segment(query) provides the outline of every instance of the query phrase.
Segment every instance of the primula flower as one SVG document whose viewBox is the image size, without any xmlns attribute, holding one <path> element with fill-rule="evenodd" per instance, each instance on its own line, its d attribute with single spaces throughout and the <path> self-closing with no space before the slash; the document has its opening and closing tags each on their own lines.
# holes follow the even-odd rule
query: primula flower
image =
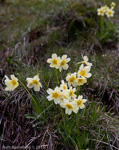
<svg viewBox="0 0 119 150">
<path fill-rule="evenodd" d="M 83 64 L 82 64 L 79 69 L 78 73 L 78 77 L 87 78 L 91 77 L 92 74 L 90 73 L 89 72 L 91 68 L 90 66 L 85 66 L 85 68 Z"/>
<path fill-rule="evenodd" d="M 78 87 L 79 86 L 84 84 L 88 81 L 84 78 L 77 78 L 76 80 L 77 82 Z"/>
<path fill-rule="evenodd" d="M 30 88 L 34 88 L 34 91 L 40 91 L 40 88 L 42 88 L 42 84 L 38 81 L 40 80 L 37 74 L 36 76 L 35 76 L 32 78 L 26 78 L 27 83 L 27 87 Z"/>
<path fill-rule="evenodd" d="M 6 80 L 5 78 L 5 84 L 7 87 L 6 86 L 5 91 L 12 91 L 16 88 L 18 87 L 19 83 L 18 84 L 18 79 L 13 75 L 11 75 L 11 80 L 5 75 Z"/>
<path fill-rule="evenodd" d="M 64 101 L 64 99 L 69 99 L 68 92 L 68 90 L 65 90 L 61 92 L 61 98 L 59 103 L 63 103 Z"/>
<path fill-rule="evenodd" d="M 83 96 L 78 96 L 78 98 L 73 101 L 76 106 L 76 110 L 78 111 L 80 107 L 80 109 L 86 108 L 85 107 L 84 103 L 88 100 L 87 99 L 83 99 L 82 100 Z"/>
<path fill-rule="evenodd" d="M 59 69 L 61 73 L 62 69 L 67 70 L 69 66 L 67 63 L 70 61 L 70 58 L 67 58 L 67 55 L 63 55 L 61 59 L 60 58 L 60 62 Z"/>
<path fill-rule="evenodd" d="M 56 104 L 60 103 L 60 101 L 63 97 L 63 96 L 59 87 L 57 87 L 53 90 L 49 88 L 47 91 L 47 92 L 49 95 L 47 98 L 49 101 L 54 100 L 55 105 Z"/>
<path fill-rule="evenodd" d="M 63 81 L 65 80 L 62 80 L 60 86 L 61 90 L 67 90 L 67 84 Z"/>
<path fill-rule="evenodd" d="M 88 62 L 88 57 L 87 56 L 83 56 L 83 60 L 85 60 L 81 62 L 85 64 L 88 66 L 93 66 L 91 65 L 93 64 Z"/>
<path fill-rule="evenodd" d="M 57 54 L 52 54 L 52 58 L 50 58 L 46 61 L 49 63 L 50 63 L 50 67 L 54 68 L 59 69 L 60 61 L 61 61 L 60 57 L 57 57 Z"/>
<path fill-rule="evenodd" d="M 76 98 L 76 95 L 74 93 L 76 92 L 76 88 L 73 88 L 72 85 L 68 91 L 68 96 L 71 100 L 71 98 Z"/>
<path fill-rule="evenodd" d="M 104 10 L 103 8 L 98 8 L 97 11 L 99 16 L 104 16 L 105 11 Z"/>
<path fill-rule="evenodd" d="M 70 87 L 72 84 L 75 88 L 76 84 L 76 72 L 72 74 L 67 76 L 66 79 L 67 82 L 68 80 L 68 86 Z"/>
<path fill-rule="evenodd" d="M 114 11 L 112 9 L 108 9 L 108 11 L 106 13 L 107 17 L 113 17 L 114 15 Z"/>
<path fill-rule="evenodd" d="M 65 102 L 60 104 L 62 108 L 65 108 L 65 113 L 69 115 L 73 112 L 72 111 L 76 113 L 77 111 L 75 106 L 73 102 L 69 102 L 66 98 L 64 101 Z"/>
<path fill-rule="evenodd" d="M 116 5 L 116 3 L 112 2 L 111 5 L 111 9 L 115 9 L 114 8 Z"/>
<path fill-rule="evenodd" d="M 103 12 L 107 12 L 109 8 L 109 7 L 105 5 L 106 6 L 100 7 L 105 11 Z"/>
</svg>

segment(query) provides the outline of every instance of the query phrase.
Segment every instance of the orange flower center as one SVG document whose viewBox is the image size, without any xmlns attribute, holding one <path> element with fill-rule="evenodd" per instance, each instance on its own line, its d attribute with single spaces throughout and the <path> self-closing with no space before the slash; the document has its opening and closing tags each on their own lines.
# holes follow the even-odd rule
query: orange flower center
<svg viewBox="0 0 119 150">
<path fill-rule="evenodd" d="M 66 61 L 64 60 L 62 60 L 60 64 L 60 66 L 61 66 L 65 65 Z"/>
<path fill-rule="evenodd" d="M 70 104 L 66 104 L 65 106 L 69 109 L 73 109 L 72 105 Z"/>
<path fill-rule="evenodd" d="M 108 9 L 108 7 L 104 7 L 104 10 L 107 11 Z"/>
<path fill-rule="evenodd" d="M 40 83 L 36 80 L 33 80 L 33 84 L 39 85 L 37 84 Z"/>
<path fill-rule="evenodd" d="M 14 78 L 11 82 L 11 83 L 14 87 L 17 83 L 15 79 Z"/>
<path fill-rule="evenodd" d="M 82 83 L 83 81 L 83 79 L 78 79 L 78 83 Z"/>
<path fill-rule="evenodd" d="M 53 92 L 55 93 L 52 93 L 52 97 L 56 99 L 58 98 L 59 94 L 57 92 Z"/>
<path fill-rule="evenodd" d="M 73 91 L 70 91 L 69 94 L 70 97 L 73 96 Z"/>
<path fill-rule="evenodd" d="M 110 11 L 107 13 L 110 15 L 113 13 Z"/>
<path fill-rule="evenodd" d="M 66 85 L 63 85 L 63 89 L 66 90 Z"/>
<path fill-rule="evenodd" d="M 81 76 L 84 77 L 86 76 L 85 70 L 81 70 L 80 73 Z"/>
<path fill-rule="evenodd" d="M 69 82 L 74 82 L 75 78 L 76 79 L 73 75 L 69 80 L 71 81 Z"/>
<path fill-rule="evenodd" d="M 100 10 L 101 15 L 103 12 L 103 10 Z"/>
<path fill-rule="evenodd" d="M 77 102 L 77 106 L 80 106 L 82 104 L 82 100 L 78 100 Z"/>
<path fill-rule="evenodd" d="M 58 64 L 58 60 L 57 59 L 53 59 L 52 61 L 53 65 L 57 65 Z"/>
</svg>

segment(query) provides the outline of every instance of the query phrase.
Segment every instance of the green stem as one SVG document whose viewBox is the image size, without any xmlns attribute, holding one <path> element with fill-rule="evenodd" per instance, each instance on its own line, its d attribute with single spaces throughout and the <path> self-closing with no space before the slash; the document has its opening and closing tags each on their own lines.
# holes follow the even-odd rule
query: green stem
<svg viewBox="0 0 119 150">
<path fill-rule="evenodd" d="M 59 83 L 58 72 L 56 68 L 56 75 L 58 84 L 59 86 Z"/>
<path fill-rule="evenodd" d="M 36 104 L 37 104 L 35 100 L 26 87 L 22 82 L 22 81 L 19 80 L 19 81 L 24 88 L 27 92 L 31 98 L 34 102 Z"/>
<path fill-rule="evenodd" d="M 77 129 L 79 126 L 78 121 L 79 117 L 78 116 L 78 112 L 76 115 L 76 121 Z"/>
<path fill-rule="evenodd" d="M 105 0 L 103 0 L 103 4 L 105 5 Z"/>
<path fill-rule="evenodd" d="M 78 97 L 79 93 L 79 86 L 77 86 L 76 89 L 76 94 Z"/>
<path fill-rule="evenodd" d="M 76 64 L 76 74 L 78 70 L 78 64 Z"/>
<path fill-rule="evenodd" d="M 65 129 L 65 119 L 63 111 L 61 107 L 60 107 L 62 118 L 64 127 Z"/>
<path fill-rule="evenodd" d="M 113 19 L 109 18 L 109 26 L 108 27 L 109 31 L 112 30 L 112 20 Z"/>
<path fill-rule="evenodd" d="M 68 117 L 66 113 L 65 115 L 65 124 L 64 129 L 65 127 L 65 134 L 66 132 L 66 128 L 68 128 L 67 124 L 68 120 Z"/>
<path fill-rule="evenodd" d="M 102 35 L 103 32 L 104 20 L 103 16 L 101 16 L 100 29 L 100 34 Z"/>
<path fill-rule="evenodd" d="M 39 76 L 43 81 L 46 86 L 47 90 L 49 88 L 45 80 L 44 81 L 44 77 L 43 79 L 39 74 Z"/>
</svg>

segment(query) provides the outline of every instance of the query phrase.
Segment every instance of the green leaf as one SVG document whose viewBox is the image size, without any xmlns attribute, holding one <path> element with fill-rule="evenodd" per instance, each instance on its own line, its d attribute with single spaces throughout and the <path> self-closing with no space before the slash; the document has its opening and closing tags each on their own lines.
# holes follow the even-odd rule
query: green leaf
<svg viewBox="0 0 119 150">
<path fill-rule="evenodd" d="M 33 123 L 33 127 L 38 127 L 36 126 L 42 125 L 46 122 L 43 121 L 37 121 L 34 125 Z"/>
<path fill-rule="evenodd" d="M 12 60 L 7 56 L 6 60 L 7 60 L 8 65 L 11 65 L 12 64 Z"/>
<path fill-rule="evenodd" d="M 25 114 L 25 117 L 28 119 L 35 119 L 37 117 L 35 115 L 31 114 Z"/>
<path fill-rule="evenodd" d="M 37 97 L 34 95 L 33 94 L 34 102 L 32 99 L 32 105 L 34 112 L 38 115 L 42 112 L 42 108 Z"/>
</svg>

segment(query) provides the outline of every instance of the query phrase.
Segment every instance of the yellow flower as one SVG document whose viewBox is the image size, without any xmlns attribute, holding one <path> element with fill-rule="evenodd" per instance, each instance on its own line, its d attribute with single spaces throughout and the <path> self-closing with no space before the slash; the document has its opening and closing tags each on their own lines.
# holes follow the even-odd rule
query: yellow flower
<svg viewBox="0 0 119 150">
<path fill-rule="evenodd" d="M 62 80 L 60 85 L 60 89 L 63 90 L 67 90 L 67 84 L 63 81 L 65 80 Z"/>
<path fill-rule="evenodd" d="M 61 93 L 61 98 L 59 103 L 63 103 L 64 101 L 64 99 L 68 99 L 69 101 L 68 90 L 63 90 Z"/>
<path fill-rule="evenodd" d="M 7 87 L 6 86 L 5 91 L 12 91 L 16 88 L 18 87 L 19 83 L 18 84 L 18 79 L 13 75 L 11 75 L 11 79 L 13 80 L 11 80 L 5 75 L 6 80 L 5 78 L 5 84 Z"/>
<path fill-rule="evenodd" d="M 66 77 L 66 81 L 68 81 L 68 86 L 70 87 L 72 84 L 75 88 L 76 84 L 76 72 L 74 73 L 70 75 L 70 74 Z"/>
<path fill-rule="evenodd" d="M 86 108 L 85 107 L 84 103 L 88 100 L 87 99 L 83 99 L 82 100 L 83 96 L 78 96 L 78 98 L 73 101 L 76 107 L 77 112 L 78 111 L 80 107 L 80 109 Z"/>
<path fill-rule="evenodd" d="M 34 91 L 40 91 L 40 88 L 42 88 L 42 84 L 38 81 L 40 80 L 37 74 L 36 76 L 35 76 L 32 78 L 26 78 L 27 83 L 27 87 L 30 88 L 34 88 Z"/>
<path fill-rule="evenodd" d="M 69 90 L 66 91 L 68 91 L 68 95 L 69 99 L 74 98 L 76 98 L 76 95 L 74 93 L 76 92 L 76 88 L 72 88 L 72 85 Z"/>
<path fill-rule="evenodd" d="M 108 11 L 109 7 L 105 5 L 106 6 L 101 7 L 104 11 L 106 13 Z"/>
<path fill-rule="evenodd" d="M 66 98 L 64 101 L 65 102 L 60 104 L 62 108 L 65 108 L 65 113 L 69 115 L 73 112 L 72 111 L 76 113 L 76 109 L 74 103 L 73 102 L 69 102 Z"/>
<path fill-rule="evenodd" d="M 105 12 L 103 8 L 98 8 L 97 10 L 97 14 L 100 16 L 104 16 L 104 14 Z"/>
<path fill-rule="evenodd" d="M 84 84 L 88 81 L 84 78 L 77 78 L 76 80 L 77 82 L 78 87 L 79 86 Z"/>
<path fill-rule="evenodd" d="M 60 61 L 59 69 L 61 73 L 62 69 L 67 70 L 69 66 L 68 65 L 67 63 L 70 61 L 70 58 L 67 58 L 67 55 L 63 55 Z"/>
<path fill-rule="evenodd" d="M 89 72 L 91 68 L 90 66 L 83 67 L 85 66 L 82 64 L 79 69 L 78 73 L 78 77 L 87 78 L 91 77 L 92 74 L 90 73 Z"/>
<path fill-rule="evenodd" d="M 114 8 L 116 5 L 116 3 L 112 2 L 111 5 L 111 9 L 115 9 Z"/>
<path fill-rule="evenodd" d="M 108 11 L 106 13 L 107 17 L 113 17 L 114 15 L 114 11 L 112 9 L 108 9 Z"/>
<path fill-rule="evenodd" d="M 50 63 L 50 67 L 54 68 L 59 69 L 60 61 L 61 61 L 60 57 L 57 57 L 57 54 L 52 54 L 52 58 L 50 58 L 46 61 L 49 63 Z"/>
<path fill-rule="evenodd" d="M 88 66 L 93 66 L 91 65 L 93 64 L 88 62 L 88 57 L 87 56 L 83 56 L 83 60 L 82 63 L 86 64 Z"/>
<path fill-rule="evenodd" d="M 47 98 L 49 101 L 54 100 L 55 105 L 56 104 L 60 103 L 60 99 L 61 100 L 63 96 L 59 87 L 57 87 L 53 90 L 49 88 L 47 91 L 47 92 L 49 95 Z"/>
</svg>

